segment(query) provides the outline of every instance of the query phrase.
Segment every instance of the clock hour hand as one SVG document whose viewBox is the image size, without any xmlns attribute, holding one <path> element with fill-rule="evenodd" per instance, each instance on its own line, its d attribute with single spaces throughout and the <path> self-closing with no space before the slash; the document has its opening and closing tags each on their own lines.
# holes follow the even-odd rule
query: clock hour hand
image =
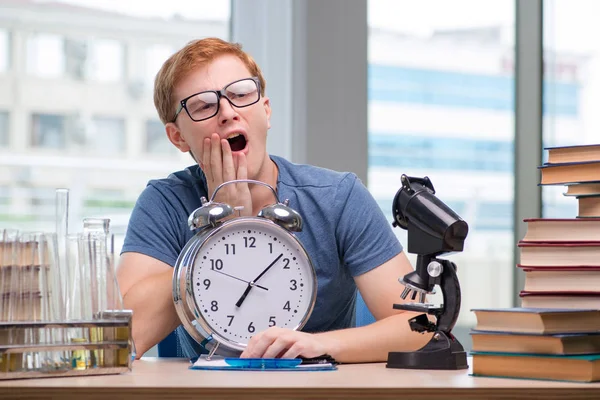
<svg viewBox="0 0 600 400">
<path fill-rule="evenodd" d="M 255 282 L 259 280 L 272 266 L 276 264 L 283 255 L 283 253 L 281 253 L 278 257 L 265 268 L 254 280 L 248 283 L 248 285 L 242 295 L 238 300 L 236 303 L 236 307 L 240 308 L 242 304 L 252 288 L 252 287 L 256 285 Z"/>
<path fill-rule="evenodd" d="M 250 282 L 232 275 L 225 273 L 215 269 L 214 272 L 216 272 L 224 275 L 229 277 L 243 282 L 249 284 Z M 257 287 L 261 289 L 266 290 L 268 291 L 269 289 L 260 285 L 254 284 L 253 286 Z"/>
</svg>

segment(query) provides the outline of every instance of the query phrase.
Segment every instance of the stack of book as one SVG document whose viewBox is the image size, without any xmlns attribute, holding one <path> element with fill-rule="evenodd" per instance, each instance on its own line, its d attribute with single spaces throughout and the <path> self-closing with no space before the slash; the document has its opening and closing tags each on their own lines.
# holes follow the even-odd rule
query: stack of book
<svg viewBox="0 0 600 400">
<path fill-rule="evenodd" d="M 554 219 L 526 219 L 527 233 L 518 244 L 520 251 L 520 262 L 517 266 L 525 272 L 525 285 L 520 294 L 522 307 L 577 308 L 600 308 L 600 145 L 582 145 L 577 146 L 547 148 L 548 154 L 548 162 L 541 166 L 541 185 L 562 185 L 566 187 L 565 196 L 575 196 L 579 206 L 578 215 L 572 218 Z"/>
<path fill-rule="evenodd" d="M 472 354 L 473 376 L 487 376 L 589 382 L 600 381 L 600 310 L 582 309 L 544 309 L 511 308 L 507 309 L 473 309 L 478 323 L 471 333 L 473 342 L 471 356 Z"/>
<path fill-rule="evenodd" d="M 541 176 L 540 185 L 562 185 L 566 187 L 565 195 L 575 197 L 579 206 L 578 215 L 568 218 L 532 218 L 524 220 L 527 225 L 526 235 L 519 241 L 520 257 L 518 267 L 525 272 L 525 285 L 520 293 L 521 307 L 505 309 L 474 309 L 478 324 L 472 331 L 473 375 L 591 382 L 600 380 L 600 144 L 548 148 L 548 162 L 540 166 Z"/>
<path fill-rule="evenodd" d="M 545 148 L 548 152 L 548 161 L 539 167 L 541 174 L 541 185 L 566 185 L 564 196 L 574 196 L 578 203 L 578 213 L 577 218 L 600 218 L 600 144 L 588 145 L 553 147 Z"/>
</svg>

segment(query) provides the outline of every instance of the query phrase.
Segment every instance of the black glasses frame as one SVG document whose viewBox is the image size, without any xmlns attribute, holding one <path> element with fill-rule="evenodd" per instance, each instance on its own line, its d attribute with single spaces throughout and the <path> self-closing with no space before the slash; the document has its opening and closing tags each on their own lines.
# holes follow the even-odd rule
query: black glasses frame
<svg viewBox="0 0 600 400">
<path fill-rule="evenodd" d="M 247 78 L 244 78 L 231 82 L 226 85 L 220 90 L 211 90 L 195 93 L 181 100 L 178 107 L 176 112 L 171 122 L 175 122 L 180 113 L 184 108 L 188 115 L 193 121 L 197 122 L 209 119 L 217 115 L 220 109 L 220 102 L 221 98 L 225 98 L 233 107 L 239 108 L 243 108 L 255 104 L 260 100 L 261 96 L 261 88 L 260 81 L 258 77 L 251 77 Z M 225 93 L 225 91 L 230 85 L 246 80 L 250 80 L 254 81 L 257 87 L 258 94 L 258 98 L 253 102 L 249 104 L 241 106 L 236 105 L 229 99 Z M 203 93 L 215 93 L 217 97 L 217 105 L 216 110 L 214 114 L 208 117 L 200 119 L 194 119 L 189 111 L 187 107 L 187 102 L 189 99 Z"/>
</svg>

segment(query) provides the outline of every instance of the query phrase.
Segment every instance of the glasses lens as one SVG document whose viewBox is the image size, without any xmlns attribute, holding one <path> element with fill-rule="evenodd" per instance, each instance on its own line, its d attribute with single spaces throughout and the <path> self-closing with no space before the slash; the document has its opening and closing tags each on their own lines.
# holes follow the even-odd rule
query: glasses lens
<svg viewBox="0 0 600 400">
<path fill-rule="evenodd" d="M 197 120 L 209 118 L 216 114 L 218 106 L 218 98 L 215 92 L 202 92 L 188 99 L 186 103 L 186 107 L 192 119 Z"/>
<path fill-rule="evenodd" d="M 258 84 L 252 79 L 246 79 L 239 81 L 235 82 L 227 86 L 224 91 L 227 98 L 231 101 L 234 106 L 241 107 L 246 106 L 254 103 L 258 101 L 259 97 Z"/>
</svg>

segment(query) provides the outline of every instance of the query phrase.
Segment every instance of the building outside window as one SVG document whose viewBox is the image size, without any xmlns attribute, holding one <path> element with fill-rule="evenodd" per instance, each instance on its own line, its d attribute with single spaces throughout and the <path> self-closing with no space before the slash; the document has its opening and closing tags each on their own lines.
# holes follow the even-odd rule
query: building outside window
<svg viewBox="0 0 600 400">
<path fill-rule="evenodd" d="M 178 152 L 167 140 L 161 123 L 147 121 L 156 117 L 152 94 L 154 76 L 168 56 L 191 40 L 212 36 L 228 39 L 230 34 L 230 0 L 199 2 L 172 1 L 160 5 L 156 2 L 96 2 L 73 0 L 15 2 L 11 0 L 0 0 L 0 21 L 0 111 L 11 115 L 8 126 L 0 118 L 0 150 L 9 157 L 0 156 L 0 170 L 15 171 L 10 174 L 0 174 L 0 187 L 7 187 L 9 209 L 0 213 L 0 226 L 26 230 L 51 231 L 55 228 L 53 208 L 45 207 L 33 211 L 32 203 L 36 188 L 69 188 L 71 197 L 73 232 L 82 228 L 74 222 L 90 216 L 110 218 L 118 252 L 133 204 L 150 179 L 160 178 L 191 165 L 189 155 Z M 149 153 L 159 154 L 150 161 L 144 156 Z M 107 207 L 105 193 L 111 193 Z"/>
<path fill-rule="evenodd" d="M 150 154 L 174 155 L 180 153 L 167 138 L 164 125 L 160 120 L 153 119 L 151 120 L 147 120 L 145 126 L 145 134 L 146 142 L 145 151 Z"/>
<path fill-rule="evenodd" d="M 0 147 L 7 147 L 9 144 L 9 115 L 7 111 L 0 111 Z"/>
<path fill-rule="evenodd" d="M 10 64 L 10 35 L 8 31 L 4 29 L 0 29 L 0 73 L 4 73 L 4 72 L 8 71 Z"/>
<path fill-rule="evenodd" d="M 145 70 L 144 74 L 145 78 L 145 87 L 151 89 L 153 88 L 156 75 L 162 64 L 168 57 L 174 53 L 175 49 L 170 46 L 158 44 L 148 46 L 145 50 L 144 59 L 145 57 Z"/>
<path fill-rule="evenodd" d="M 88 133 L 86 131 L 86 147 L 88 152 L 92 152 L 96 155 L 114 156 L 125 153 L 125 145 L 126 133 L 125 122 L 124 118 L 114 117 L 94 116 L 91 120 Z"/>
<path fill-rule="evenodd" d="M 104 39 L 94 39 L 89 42 L 87 65 L 87 75 L 90 80 L 101 82 L 114 82 L 119 81 L 124 78 L 125 64 L 125 49 L 122 43 L 116 40 Z"/>
<path fill-rule="evenodd" d="M 515 267 L 513 263 L 514 109 L 514 38 L 515 2 L 499 0 L 482 2 L 477 0 L 430 0 L 417 2 L 405 0 L 368 0 L 369 44 L 368 67 L 369 187 L 391 224 L 393 199 L 400 186 L 400 176 L 429 177 L 439 198 L 451 207 L 469 224 L 469 235 L 465 243 L 465 251 L 450 257 L 456 263 L 463 288 L 462 309 L 467 310 L 474 307 L 507 307 L 512 305 L 512 293 L 505 289 L 511 287 Z M 474 314 L 462 311 L 458 321 L 460 340 L 469 345 L 468 329 L 474 324 Z M 406 231 L 394 228 L 402 244 L 407 244 Z M 440 304 L 441 299 L 434 296 L 429 301 Z M 417 256 L 408 254 L 414 264 Z"/>
<path fill-rule="evenodd" d="M 54 149 L 58 150 L 66 148 L 66 118 L 64 115 L 36 113 L 31 116 L 31 146 L 35 148 Z"/>
<path fill-rule="evenodd" d="M 65 45 L 64 37 L 56 34 L 42 33 L 31 34 L 27 39 L 26 47 L 26 68 L 28 73 L 33 76 L 47 78 L 57 78 L 63 76 L 66 70 Z"/>
</svg>

